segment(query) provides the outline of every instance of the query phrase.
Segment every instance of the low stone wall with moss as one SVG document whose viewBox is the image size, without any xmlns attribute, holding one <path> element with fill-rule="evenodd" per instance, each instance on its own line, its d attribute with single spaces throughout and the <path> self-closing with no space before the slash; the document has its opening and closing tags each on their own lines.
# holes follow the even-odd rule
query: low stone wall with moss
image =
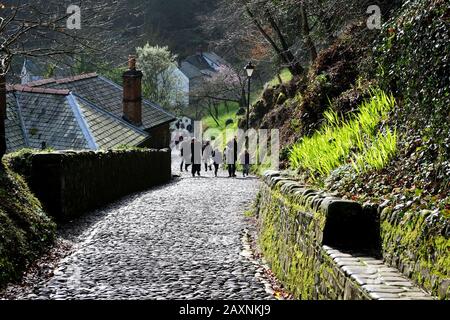
<svg viewBox="0 0 450 320">
<path fill-rule="evenodd" d="M 450 222 L 449 218 L 439 213 L 428 210 L 416 211 L 410 211 L 405 214 L 393 211 L 390 207 L 381 210 L 381 229 L 383 256 L 388 263 L 398 268 L 402 273 L 416 282 L 442 299 L 450 299 Z"/>
<path fill-rule="evenodd" d="M 85 151 L 43 152 L 22 154 L 11 161 L 17 169 L 22 171 L 33 191 L 43 204 L 46 211 L 58 221 L 67 220 L 81 215 L 86 212 L 100 207 L 129 194 L 141 191 L 166 182 L 171 179 L 171 155 L 168 149 L 159 150 L 147 149 L 132 149 L 134 150 L 92 151 Z"/>
<path fill-rule="evenodd" d="M 326 245 L 357 250 L 366 247 L 376 248 L 376 239 L 367 232 L 373 220 L 369 214 L 365 215 L 361 206 L 354 202 L 341 200 L 310 189 L 273 172 L 267 172 L 264 177 L 265 183 L 261 188 L 258 198 L 258 216 L 260 228 L 260 246 L 273 271 L 296 298 L 305 299 L 369 299 L 368 294 L 353 281 L 345 276 L 345 272 L 333 261 L 333 257 L 326 251 L 332 248 Z"/>
<path fill-rule="evenodd" d="M 257 212 L 259 231 L 259 244 L 264 256 L 272 270 L 290 292 L 298 299 L 433 299 L 428 293 L 416 286 L 396 269 L 389 266 L 381 259 L 379 219 L 376 208 L 369 206 L 364 207 L 355 202 L 343 200 L 311 189 L 276 172 L 266 172 L 257 200 Z"/>
</svg>

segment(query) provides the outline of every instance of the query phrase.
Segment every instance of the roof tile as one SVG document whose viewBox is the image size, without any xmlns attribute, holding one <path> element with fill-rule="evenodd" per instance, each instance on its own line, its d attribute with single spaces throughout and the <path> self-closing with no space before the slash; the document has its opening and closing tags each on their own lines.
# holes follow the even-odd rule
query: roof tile
<svg viewBox="0 0 450 320">
<path fill-rule="evenodd" d="M 40 93 L 42 94 L 63 95 L 67 95 L 71 92 L 70 91 L 66 89 L 57 89 L 47 88 L 35 87 L 31 87 L 24 85 L 19 85 L 15 84 L 17 85 L 7 85 L 7 91 L 10 92 L 16 91 L 19 92 Z"/>
<path fill-rule="evenodd" d="M 58 82 L 53 82 L 43 85 L 47 88 L 62 89 L 67 89 L 83 99 L 105 111 L 109 112 L 118 117 L 122 117 L 123 113 L 123 89 L 118 85 L 94 73 L 82 75 L 68 79 Z M 154 103 L 144 100 L 143 103 L 143 129 L 150 129 L 171 121 L 175 120 L 175 116 L 167 112 L 161 107 Z"/>
</svg>

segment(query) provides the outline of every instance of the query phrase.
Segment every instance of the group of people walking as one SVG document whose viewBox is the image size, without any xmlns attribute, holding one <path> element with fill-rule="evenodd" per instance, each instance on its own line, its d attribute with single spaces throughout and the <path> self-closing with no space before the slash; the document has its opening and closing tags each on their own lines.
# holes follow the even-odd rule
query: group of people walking
<svg viewBox="0 0 450 320">
<path fill-rule="evenodd" d="M 236 177 L 236 166 L 238 162 L 238 146 L 237 139 L 235 138 L 229 142 L 223 152 L 217 147 L 213 147 L 209 141 L 207 141 L 203 144 L 195 138 L 185 140 L 183 136 L 180 136 L 177 142 L 177 148 L 180 152 L 181 159 L 180 168 L 180 172 L 188 171 L 191 166 L 191 172 L 193 177 L 201 175 L 201 168 L 203 162 L 205 171 L 213 171 L 214 166 L 214 174 L 217 178 L 220 166 L 224 164 L 227 166 L 229 177 Z M 247 149 L 241 155 L 240 163 L 243 167 L 243 175 L 244 177 L 249 175 L 250 167 L 250 155 Z"/>
</svg>

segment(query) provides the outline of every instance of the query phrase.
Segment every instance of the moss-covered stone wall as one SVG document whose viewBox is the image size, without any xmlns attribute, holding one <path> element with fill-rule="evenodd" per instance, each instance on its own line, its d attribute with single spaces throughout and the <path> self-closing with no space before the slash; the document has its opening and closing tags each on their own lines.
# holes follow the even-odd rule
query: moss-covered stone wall
<svg viewBox="0 0 450 320">
<path fill-rule="evenodd" d="M 405 214 L 401 214 L 386 207 L 381 214 L 381 228 L 383 255 L 386 261 L 390 264 L 396 267 L 405 275 L 413 279 L 414 281 L 442 299 L 450 299 L 450 218 L 442 215 L 437 211 L 435 212 L 428 210 L 414 211 L 410 211 Z"/>
<path fill-rule="evenodd" d="M 267 172 L 257 198 L 257 212 L 260 248 L 272 270 L 285 286 L 296 298 L 305 299 L 434 299 L 426 290 L 417 286 L 398 270 L 386 264 L 382 259 L 381 253 L 387 253 L 386 245 L 392 243 L 385 235 L 390 232 L 395 240 L 401 237 L 402 232 L 395 234 L 388 228 L 385 217 L 383 217 L 383 239 L 380 238 L 379 217 L 375 206 L 362 206 L 355 202 L 342 200 L 319 191 L 315 191 L 276 172 Z M 439 260 L 446 256 L 442 252 L 435 251 L 442 258 L 436 258 L 437 265 L 434 271 L 444 273 L 446 261 Z M 448 250 L 441 238 L 435 238 L 434 244 L 437 250 Z M 433 254 L 428 248 L 423 247 L 423 251 Z M 383 245 L 384 251 L 380 247 L 380 240 L 384 240 Z M 398 250 L 394 249 L 392 253 L 396 255 Z M 418 241 L 417 235 L 412 241 Z"/>
<path fill-rule="evenodd" d="M 260 209 L 259 214 L 261 230 L 259 239 L 261 248 L 273 271 L 286 287 L 298 299 L 365 299 L 369 298 L 351 280 L 347 280 L 345 275 L 334 262 L 317 240 L 316 229 L 320 231 L 323 227 L 323 216 L 319 214 L 315 215 L 305 212 L 303 208 L 294 203 L 290 202 L 280 193 L 267 186 L 262 186 L 260 193 Z"/>
<path fill-rule="evenodd" d="M 338 245 L 342 248 L 346 246 L 359 246 L 359 239 L 366 243 L 372 239 L 362 239 L 359 232 L 352 233 L 346 226 L 340 235 L 345 241 L 340 243 L 331 237 L 335 231 L 343 226 L 336 222 L 331 222 L 335 214 L 346 220 L 352 216 L 363 215 L 363 210 L 358 204 L 328 196 L 302 186 L 272 172 L 265 175 L 265 183 L 261 187 L 257 202 L 260 235 L 259 240 L 260 247 L 272 270 L 287 288 L 296 298 L 305 299 L 369 299 L 369 295 L 353 281 L 346 276 L 327 251 L 330 247 L 322 245 L 330 242 Z M 368 220 L 359 220 L 359 227 L 364 229 L 369 224 Z M 340 211 L 338 207 L 333 207 L 332 202 L 344 204 L 346 209 Z M 353 206 L 353 210 L 346 210 Z"/>
</svg>

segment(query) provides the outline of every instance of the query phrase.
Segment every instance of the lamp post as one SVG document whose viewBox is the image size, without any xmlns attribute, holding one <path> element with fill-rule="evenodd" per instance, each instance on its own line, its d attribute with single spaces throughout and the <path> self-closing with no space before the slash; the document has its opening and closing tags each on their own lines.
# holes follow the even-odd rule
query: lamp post
<svg viewBox="0 0 450 320">
<path fill-rule="evenodd" d="M 248 77 L 248 94 L 247 105 L 246 124 L 246 129 L 248 133 L 249 127 L 249 121 L 250 103 L 250 98 L 251 82 L 251 78 L 254 72 L 255 68 L 251 61 L 246 65 L 245 69 Z"/>
<path fill-rule="evenodd" d="M 5 129 L 6 109 L 6 102 L 7 104 L 6 97 L 6 78 L 2 71 L 1 67 L 0 70 L 0 162 L 5 152 L 6 154 L 6 138 Z"/>
</svg>

